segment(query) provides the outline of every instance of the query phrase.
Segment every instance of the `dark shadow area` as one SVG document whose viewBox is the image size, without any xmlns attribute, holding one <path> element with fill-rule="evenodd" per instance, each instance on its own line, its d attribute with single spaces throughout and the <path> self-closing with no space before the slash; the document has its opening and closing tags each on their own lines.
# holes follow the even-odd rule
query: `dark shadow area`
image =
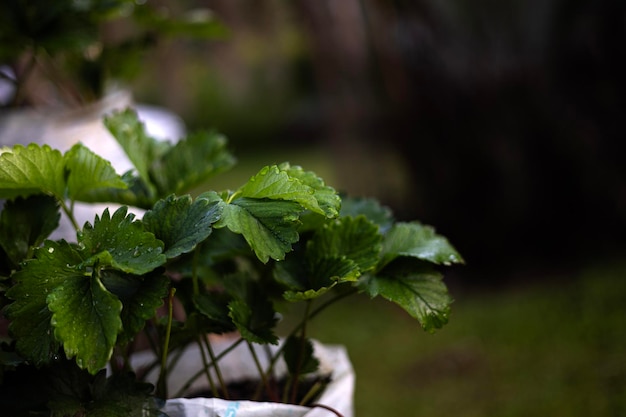
<svg viewBox="0 0 626 417">
<path fill-rule="evenodd" d="M 303 2 L 301 14 L 309 31 L 320 94 L 328 100 L 327 133 L 339 162 L 359 145 L 376 151 L 386 147 L 394 149 L 408 168 L 408 185 L 401 198 L 391 192 L 382 196 L 402 218 L 433 224 L 457 246 L 469 263 L 463 274 L 471 276 L 471 282 L 486 284 L 514 278 L 530 270 L 572 270 L 599 256 L 604 257 L 623 248 L 626 223 L 626 168 L 622 161 L 626 149 L 622 117 L 624 113 L 626 54 L 624 50 L 626 3 L 610 0 L 594 2 L 560 0 L 545 2 L 449 2 L 445 5 L 427 1 L 359 2 L 366 22 L 362 36 L 368 47 L 365 51 L 349 43 L 359 33 L 344 26 L 350 21 L 349 6 L 344 6 L 344 20 L 333 25 L 333 11 L 312 2 Z M 352 165 L 339 163 L 341 176 L 355 171 Z"/>
<path fill-rule="evenodd" d="M 578 267 L 590 259 L 624 247 L 626 172 L 621 159 L 625 153 L 623 115 L 624 109 L 626 62 L 624 49 L 626 4 L 614 1 L 587 2 L 562 1 L 553 3 L 540 46 L 531 51 L 530 39 L 518 38 L 518 50 L 508 51 L 511 62 L 502 69 L 497 69 L 497 55 L 481 56 L 481 49 L 469 50 L 474 68 L 460 80 L 437 57 L 439 51 L 451 43 L 469 41 L 449 36 L 456 30 L 432 23 L 433 41 L 422 55 L 408 49 L 398 55 L 406 62 L 407 78 L 410 82 L 410 99 L 393 107 L 382 126 L 408 160 L 416 190 L 410 204 L 398 209 L 407 217 L 416 217 L 435 225 L 454 242 L 467 257 L 470 268 L 480 280 L 501 279 L 489 273 L 498 270 L 514 273 L 529 267 Z M 420 12 L 407 7 L 401 15 L 405 25 L 415 25 Z M 497 23 L 503 15 L 495 13 L 483 17 L 487 27 Z M 521 37 L 512 26 L 500 35 Z M 529 19 L 525 24 L 536 25 L 540 23 Z"/>
<path fill-rule="evenodd" d="M 158 80 L 159 89 L 137 87 L 139 99 L 163 104 L 182 116 L 191 128 L 216 127 L 230 137 L 238 155 L 256 155 L 261 151 L 322 148 L 336 173 L 331 184 L 354 194 L 373 195 L 390 205 L 401 219 L 421 219 L 448 237 L 468 261 L 460 272 L 471 285 L 515 281 L 517 277 L 575 270 L 593 260 L 618 255 L 625 247 L 626 211 L 626 179 L 624 129 L 626 54 L 626 3 L 615 0 L 486 1 L 310 0 L 292 3 L 212 1 L 189 1 L 187 5 L 210 7 L 231 31 L 228 38 L 205 43 L 163 45 L 146 80 Z"/>
</svg>

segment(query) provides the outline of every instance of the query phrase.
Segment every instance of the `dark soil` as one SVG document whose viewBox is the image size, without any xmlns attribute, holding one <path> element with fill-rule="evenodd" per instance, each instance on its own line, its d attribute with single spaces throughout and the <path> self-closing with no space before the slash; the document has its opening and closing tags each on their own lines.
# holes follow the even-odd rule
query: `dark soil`
<svg viewBox="0 0 626 417">
<path fill-rule="evenodd" d="M 227 384 L 228 399 L 220 389 L 217 397 L 232 400 L 249 400 L 279 402 L 283 402 L 282 397 L 288 383 L 288 379 L 283 379 L 272 381 L 269 388 L 259 388 L 261 381 L 257 380 L 245 380 L 233 382 Z M 298 383 L 295 400 L 289 395 L 286 403 L 304 405 L 313 404 L 330 380 L 330 377 L 305 378 Z M 205 397 L 210 398 L 214 397 L 213 393 L 209 390 L 203 390 L 187 396 L 189 398 Z M 305 404 L 300 404 L 311 389 L 316 389 L 316 394 L 309 398 Z M 291 385 L 288 389 L 292 389 Z"/>
</svg>

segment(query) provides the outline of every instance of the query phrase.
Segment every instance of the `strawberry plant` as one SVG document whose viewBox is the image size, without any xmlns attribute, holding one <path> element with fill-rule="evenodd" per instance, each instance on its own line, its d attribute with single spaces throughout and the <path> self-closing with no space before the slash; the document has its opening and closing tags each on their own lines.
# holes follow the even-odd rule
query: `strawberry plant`
<svg viewBox="0 0 626 417">
<path fill-rule="evenodd" d="M 0 158 L 0 198 L 5 200 L 0 217 L 0 300 L 8 326 L 0 353 L 0 409 L 4 415 L 83 416 L 159 415 L 162 402 L 176 393 L 167 392 L 166 376 L 176 369 L 171 357 L 183 347 L 197 342 L 208 355 L 204 368 L 219 370 L 221 355 L 214 355 L 208 334 L 235 334 L 232 344 L 280 345 L 271 363 L 283 358 L 291 376 L 278 393 L 271 369 L 259 369 L 259 390 L 277 399 L 295 402 L 301 376 L 317 370 L 307 323 L 332 304 L 358 292 L 396 303 L 430 333 L 447 324 L 451 300 L 440 269 L 464 261 L 454 247 L 431 227 L 417 222 L 396 222 L 390 210 L 373 199 L 343 197 L 314 173 L 288 163 L 265 166 L 236 190 L 203 190 L 213 177 L 235 166 L 225 138 L 214 131 L 193 133 L 174 144 L 151 139 L 132 109 L 109 114 L 103 121 L 133 162 L 135 170 L 120 174 L 105 160 L 79 143 L 63 154 L 47 145 L 18 145 L 3 149 Z M 145 382 L 129 360 L 138 348 L 154 351 L 161 374 L 155 386 Z M 81 226 L 73 217 L 75 202 L 108 203 L 109 207 Z M 277 335 L 278 316 L 292 311 L 284 306 L 302 302 L 304 314 L 289 333 Z M 72 220 L 76 233 L 68 239 L 48 240 L 63 215 Z M 219 378 L 212 386 L 213 394 L 228 397 L 228 388 Z"/>
</svg>

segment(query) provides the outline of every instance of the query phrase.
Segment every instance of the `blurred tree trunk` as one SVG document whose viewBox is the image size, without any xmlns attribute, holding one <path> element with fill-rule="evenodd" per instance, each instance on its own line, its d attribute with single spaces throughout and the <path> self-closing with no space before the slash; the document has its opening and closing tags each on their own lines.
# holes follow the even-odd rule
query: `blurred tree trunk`
<svg viewBox="0 0 626 417">
<path fill-rule="evenodd" d="M 395 199 L 394 203 L 402 204 L 403 173 L 401 163 L 394 159 L 394 151 L 376 126 L 380 123 L 371 63 L 372 56 L 364 1 L 357 0 L 307 0 L 295 3 L 309 43 L 314 71 L 322 104 L 322 116 L 327 128 L 325 141 L 329 144 L 340 185 L 352 194 L 376 196 L 383 200 Z"/>
</svg>

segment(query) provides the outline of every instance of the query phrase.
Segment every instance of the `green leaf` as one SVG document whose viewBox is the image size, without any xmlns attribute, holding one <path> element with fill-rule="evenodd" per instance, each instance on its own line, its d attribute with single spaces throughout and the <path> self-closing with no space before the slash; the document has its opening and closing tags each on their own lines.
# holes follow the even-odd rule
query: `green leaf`
<svg viewBox="0 0 626 417">
<path fill-rule="evenodd" d="M 110 162 L 93 153 L 93 152 L 81 144 L 75 144 L 65 155 L 65 161 L 66 167 L 69 171 L 67 182 L 68 188 L 68 197 L 72 200 L 91 202 L 101 201 L 97 192 L 102 188 L 106 189 L 111 188 L 126 189 L 128 186 L 115 171 Z"/>
<path fill-rule="evenodd" d="M 309 266 L 311 273 L 309 281 L 311 285 L 308 289 L 318 290 L 324 287 L 330 287 L 336 283 L 351 282 L 356 281 L 361 274 L 359 266 L 352 260 L 345 257 L 326 257 L 309 261 Z"/>
<path fill-rule="evenodd" d="M 235 159 L 226 149 L 227 141 L 225 137 L 215 132 L 200 132 L 194 133 L 172 145 L 168 142 L 158 141 L 147 134 L 144 124 L 139 120 L 135 111 L 130 109 L 112 114 L 105 119 L 106 126 L 123 148 L 136 168 L 148 194 L 153 198 L 161 198 L 173 193 L 178 194 L 189 191 L 194 187 L 215 175 L 228 169 L 234 165 Z"/>
<path fill-rule="evenodd" d="M 102 282 L 106 289 L 116 296 L 122 303 L 123 307 L 121 315 L 123 330 L 118 336 L 117 343 L 123 345 L 132 340 L 145 325 L 146 321 L 155 316 L 156 310 L 163 305 L 163 299 L 166 295 L 171 281 L 159 270 L 140 276 L 123 273 L 111 270 L 102 270 L 101 275 Z"/>
<path fill-rule="evenodd" d="M 300 291 L 287 290 L 283 293 L 283 297 L 286 301 L 293 302 L 298 302 L 310 300 L 320 297 L 325 294 L 329 292 L 336 284 L 336 282 L 331 282 L 328 286 L 324 286 L 317 289 L 311 289 Z"/>
<path fill-rule="evenodd" d="M 235 325 L 243 338 L 248 341 L 253 343 L 268 344 L 266 343 L 278 344 L 278 338 L 273 331 L 277 320 L 275 311 L 272 304 L 266 294 L 263 287 L 257 282 L 250 280 L 249 277 L 238 275 L 231 275 L 225 278 L 223 283 L 227 291 L 233 298 L 228 304 L 229 311 L 229 315 Z"/>
<path fill-rule="evenodd" d="M 227 197 L 226 204 L 222 218 L 215 227 L 227 227 L 233 232 L 242 234 L 257 256 L 264 263 L 271 259 L 282 260 L 299 238 L 298 229 L 301 224 L 300 217 L 305 210 L 331 217 L 337 214 L 339 201 L 331 188 L 324 186 L 322 181 L 312 173 L 306 173 L 298 167 L 292 168 L 287 164 L 283 164 L 279 167 L 275 165 L 263 168 L 235 193 Z M 224 197 L 214 194 L 207 194 L 207 198 L 217 200 Z"/>
<path fill-rule="evenodd" d="M 147 184 L 139 177 L 133 175 L 132 171 L 128 171 L 119 178 L 126 184 L 126 188 L 100 188 L 91 190 L 90 195 L 91 200 L 95 202 L 101 202 L 116 203 L 120 205 L 127 205 L 146 209 L 150 209 L 155 202 L 154 192 L 149 189 Z"/>
<path fill-rule="evenodd" d="M 69 416 L 83 415 L 86 411 L 86 407 L 93 399 L 91 394 L 93 386 L 104 380 L 106 371 L 104 370 L 95 375 L 90 374 L 89 372 L 79 367 L 74 361 L 64 358 L 41 370 L 45 372 L 45 391 L 49 396 L 46 406 L 54 415 Z"/>
<path fill-rule="evenodd" d="M 299 376 L 317 371 L 319 367 L 319 361 L 314 355 L 314 348 L 311 340 L 307 338 L 303 339 L 295 336 L 289 336 L 285 342 L 283 357 L 286 363 L 290 375 L 295 375 Z"/>
<path fill-rule="evenodd" d="M 89 379 L 77 377 L 67 373 L 53 376 L 50 380 L 51 386 L 47 389 L 53 391 L 52 400 L 47 404 L 54 415 L 73 416 L 106 417 L 134 416 L 153 417 L 162 416 L 158 409 L 163 405 L 152 396 L 153 385 L 138 381 L 134 374 L 129 372 L 123 373 L 116 373 L 106 378 L 104 370 Z M 82 388 L 79 393 L 77 388 Z"/>
<path fill-rule="evenodd" d="M 236 192 L 233 198 L 245 197 L 255 199 L 266 199 L 296 202 L 306 209 L 322 214 L 325 214 L 319 205 L 315 195 L 315 189 L 304 183 L 298 178 L 290 176 L 287 170 L 280 169 L 277 165 L 264 167 Z"/>
<path fill-rule="evenodd" d="M 236 330 L 236 328 L 232 320 L 229 315 L 229 303 L 232 299 L 225 294 L 221 293 L 213 292 L 209 294 L 199 294 L 194 297 L 193 302 L 199 313 L 208 320 L 212 332 L 217 333 L 224 333 Z"/>
<path fill-rule="evenodd" d="M 384 238 L 382 256 L 380 267 L 385 266 L 398 257 L 412 257 L 437 264 L 450 265 L 454 263 L 465 263 L 461 256 L 445 237 L 438 235 L 432 227 L 415 222 L 409 223 L 396 223 Z"/>
<path fill-rule="evenodd" d="M 155 238 L 153 234 L 144 230 L 141 222 L 134 221 L 134 214 L 127 214 L 127 207 L 123 206 L 115 211 L 112 217 L 106 208 L 101 217 L 96 215 L 94 225 L 87 223 L 79 235 L 79 244 L 83 247 L 82 252 L 87 259 L 86 264 L 94 265 L 98 262 L 101 266 L 110 266 L 118 270 L 129 273 L 139 275 L 149 272 L 162 265 L 166 262 L 166 257 L 163 253 L 163 242 Z"/>
<path fill-rule="evenodd" d="M 155 189 L 150 176 L 150 167 L 153 161 L 158 159 L 172 146 L 170 143 L 156 140 L 148 135 L 143 122 L 140 121 L 135 110 L 131 109 L 125 109 L 127 110 L 115 112 L 104 119 L 104 124 L 121 146 L 137 170 L 141 179 L 145 184 L 151 195 L 154 195 Z"/>
<path fill-rule="evenodd" d="M 6 314 L 11 320 L 10 328 L 17 342 L 17 351 L 36 365 L 44 364 L 57 357 L 60 343 L 55 339 L 51 322 L 52 313 L 48 308 L 47 298 L 49 294 L 69 280 L 75 280 L 88 279 L 83 271 L 76 268 L 83 260 L 79 253 L 75 250 L 65 241 L 56 242 L 46 241 L 43 247 L 39 248 L 35 251 L 35 258 L 26 262 L 23 268 L 13 275 L 16 284 L 7 291 L 6 296 L 15 301 L 7 306 Z"/>
<path fill-rule="evenodd" d="M 283 298 L 291 302 L 295 302 L 317 298 L 329 291 L 340 282 L 355 281 L 361 273 L 357 264 L 349 259 L 337 257 L 327 257 L 307 262 L 292 258 L 275 264 L 273 272 L 275 280 L 288 288 L 283 294 Z"/>
<path fill-rule="evenodd" d="M 159 410 L 163 407 L 162 401 L 154 397 L 153 392 L 153 386 L 148 383 L 137 381 L 133 374 L 114 374 L 106 382 L 105 388 L 101 394 L 92 402 L 88 406 L 88 411 L 87 415 L 90 417 L 110 417 L 131 416 L 154 417 L 162 417 L 163 413 Z"/>
<path fill-rule="evenodd" d="M 0 155 L 0 198 L 13 198 L 19 196 L 26 197 L 33 194 L 43 193 L 55 196 L 59 200 L 63 200 L 65 196 L 66 185 L 64 177 L 65 172 L 63 155 L 57 150 L 53 150 L 47 144 L 41 147 L 35 144 L 31 144 L 26 147 L 19 145 L 14 145 L 12 149 L 6 150 Z"/>
<path fill-rule="evenodd" d="M 201 262 L 210 265 L 223 261 L 231 261 L 239 256 L 250 256 L 250 247 L 245 240 L 242 235 L 233 232 L 227 228 L 214 229 L 214 230 L 208 239 L 203 242 L 200 249 L 198 249 Z"/>
<path fill-rule="evenodd" d="M 158 188 L 158 195 L 162 197 L 172 193 L 181 194 L 188 191 L 212 177 L 231 168 L 235 163 L 235 158 L 226 150 L 227 138 L 217 133 L 212 131 L 194 133 L 180 140 L 161 157 L 153 161 L 150 167 L 150 174 Z"/>
<path fill-rule="evenodd" d="M 276 279 L 289 288 L 282 296 L 289 301 L 299 301 L 319 297 L 339 283 L 356 281 L 361 274 L 374 268 L 378 261 L 381 248 L 382 235 L 378 232 L 378 226 L 368 220 L 363 215 L 356 218 L 344 217 L 332 221 L 324 225 L 307 243 L 305 264 L 297 265 L 298 261 L 291 259 L 281 264 L 277 264 L 274 271 Z"/>
<path fill-rule="evenodd" d="M 274 263 L 272 272 L 273 276 L 273 279 L 288 289 L 296 291 L 303 291 L 312 287 L 309 279 L 311 275 L 307 264 L 302 253 L 297 252 L 283 261 Z"/>
<path fill-rule="evenodd" d="M 60 214 L 58 202 L 52 197 L 44 195 L 33 195 L 26 198 L 18 198 L 12 201 L 5 202 L 4 207 L 0 215 L 0 244 L 10 258 L 14 268 L 30 255 L 31 248 L 38 246 L 58 227 Z"/>
<path fill-rule="evenodd" d="M 425 330 L 431 333 L 440 328 L 448 322 L 452 300 L 445 285 L 442 280 L 441 274 L 429 268 L 425 268 L 423 271 L 405 275 L 389 276 L 368 276 L 358 282 L 358 286 L 372 297 L 380 295 L 397 304 L 405 310 L 413 317 L 417 319 Z"/>
<path fill-rule="evenodd" d="M 117 338 L 117 334 L 123 329 L 120 315 L 122 308 L 122 303 L 104 287 L 98 275 L 95 270 L 91 277 L 80 276 L 70 277 L 52 291 L 48 298 L 48 306 L 53 313 L 52 323 L 55 328 L 55 335 L 63 344 L 64 350 L 68 358 L 76 357 L 76 361 L 79 366 L 93 374 L 103 368 L 111 357 Z"/>
<path fill-rule="evenodd" d="M 326 185 L 323 180 L 314 173 L 310 171 L 305 171 L 299 166 L 291 166 L 287 163 L 282 163 L 278 168 L 287 173 L 292 178 L 296 178 L 306 185 L 310 187 L 314 190 L 314 197 L 318 204 L 311 207 L 305 206 L 308 209 L 318 213 L 323 214 L 328 218 L 334 218 L 338 216 L 342 204 L 342 200 L 334 188 Z"/>
<path fill-rule="evenodd" d="M 328 258 L 346 258 L 352 260 L 358 267 L 361 272 L 365 272 L 375 267 L 378 261 L 382 245 L 382 236 L 377 225 L 373 223 L 363 216 L 355 217 L 343 217 L 328 223 L 314 235 L 307 247 L 307 258 L 314 262 Z"/>
<path fill-rule="evenodd" d="M 297 230 L 298 226 L 298 217 L 303 208 L 297 203 L 289 201 L 283 201 L 261 200 L 249 198 L 239 198 L 225 205 L 221 220 L 216 223 L 215 227 L 227 226 L 233 232 L 242 234 L 259 259 L 265 263 L 271 258 L 277 260 L 284 259 L 286 252 L 290 251 L 294 242 L 298 241 L 299 237 Z"/>
<path fill-rule="evenodd" d="M 356 217 L 359 215 L 363 215 L 379 226 L 382 231 L 388 230 L 392 225 L 394 221 L 393 214 L 389 208 L 382 205 L 376 199 L 368 198 L 344 197 L 342 200 L 341 211 L 339 215 Z"/>
<path fill-rule="evenodd" d="M 165 254 L 166 258 L 173 258 L 185 253 L 191 252 L 198 244 L 206 239 L 212 232 L 212 226 L 220 217 L 224 206 L 216 202 L 212 202 L 204 198 L 198 198 L 194 202 L 190 196 L 176 197 L 172 195 L 164 200 L 158 201 L 152 209 L 144 214 L 143 221 L 146 230 L 153 233 L 157 238 L 164 242 Z"/>
<path fill-rule="evenodd" d="M 275 313 L 270 303 L 261 303 L 259 299 L 254 305 L 242 300 L 234 300 L 229 303 L 229 314 L 232 320 L 242 337 L 247 341 L 252 343 L 267 344 L 278 344 L 278 337 L 272 332 L 276 322 Z"/>
</svg>

